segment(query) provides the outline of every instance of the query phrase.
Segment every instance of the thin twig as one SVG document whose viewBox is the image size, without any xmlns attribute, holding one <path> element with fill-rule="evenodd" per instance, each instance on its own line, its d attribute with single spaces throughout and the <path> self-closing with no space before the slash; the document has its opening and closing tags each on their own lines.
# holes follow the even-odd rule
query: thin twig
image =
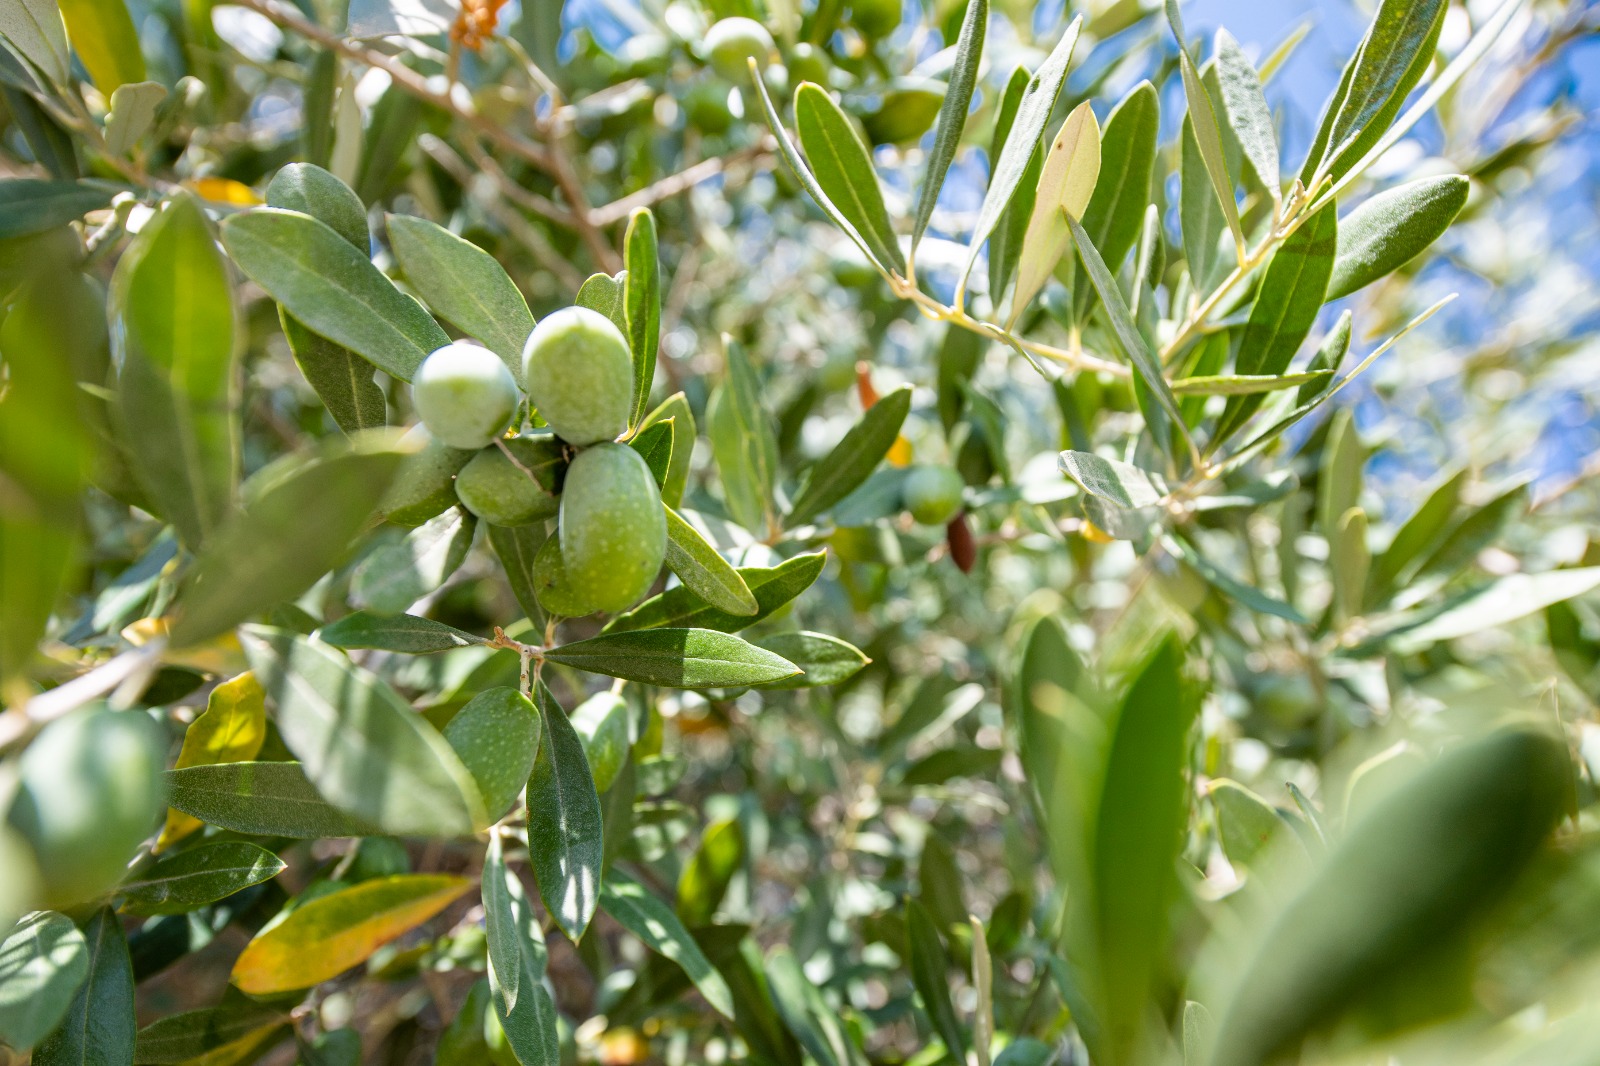
<svg viewBox="0 0 1600 1066">
<path fill-rule="evenodd" d="M 596 225 L 604 227 L 626 219 L 633 210 L 651 205 L 678 195 L 705 181 L 747 161 L 759 166 L 774 159 L 764 145 L 745 148 L 725 156 L 706 159 L 631 194 L 596 208 L 591 213 L 591 219 Z"/>
</svg>

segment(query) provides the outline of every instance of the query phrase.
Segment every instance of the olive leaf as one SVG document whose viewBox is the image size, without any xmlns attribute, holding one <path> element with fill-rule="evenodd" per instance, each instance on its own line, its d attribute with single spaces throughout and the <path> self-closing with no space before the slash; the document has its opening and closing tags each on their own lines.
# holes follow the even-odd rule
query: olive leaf
<svg viewBox="0 0 1600 1066">
<path fill-rule="evenodd" d="M 1052 273 L 1069 245 L 1070 235 L 1064 216 L 1081 219 L 1094 191 L 1101 168 L 1101 131 L 1088 100 L 1070 112 L 1054 139 L 1038 181 L 1032 211 L 1023 238 L 1010 314 L 1011 327 Z"/>
<path fill-rule="evenodd" d="M 575 943 L 581 940 L 598 907 L 604 850 L 601 807 L 581 741 L 566 714 L 543 684 L 536 688 L 536 703 L 542 723 L 543 737 L 526 791 L 530 857 L 542 899 L 558 926 Z"/>
</svg>

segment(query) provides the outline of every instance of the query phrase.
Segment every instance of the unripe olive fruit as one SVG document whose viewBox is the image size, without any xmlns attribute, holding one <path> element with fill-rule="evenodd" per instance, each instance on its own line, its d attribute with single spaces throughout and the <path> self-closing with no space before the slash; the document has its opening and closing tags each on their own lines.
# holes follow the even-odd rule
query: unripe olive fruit
<svg viewBox="0 0 1600 1066">
<path fill-rule="evenodd" d="M 964 482 L 958 472 L 949 466 L 924 465 L 913 468 L 907 476 L 903 486 L 902 497 L 906 507 L 916 521 L 926 525 L 939 526 L 947 523 L 961 511 Z"/>
<path fill-rule="evenodd" d="M 713 69 L 726 78 L 744 85 L 749 79 L 747 60 L 754 57 L 759 68 L 765 68 L 770 62 L 775 49 L 774 39 L 761 23 L 746 17 L 728 17 L 720 20 L 709 29 L 704 40 L 704 52 Z"/>
<path fill-rule="evenodd" d="M 734 125 L 735 118 L 729 104 L 730 89 L 722 82 L 698 82 L 691 85 L 681 102 L 689 123 L 701 132 L 711 135 L 719 135 L 727 132 Z"/>
<path fill-rule="evenodd" d="M 901 23 L 902 11 L 900 0 L 851 0 L 849 21 L 869 39 L 876 40 L 893 32 Z"/>
<path fill-rule="evenodd" d="M 548 433 L 506 439 L 479 451 L 460 471 L 455 480 L 455 493 L 461 504 L 481 520 L 500 526 L 521 526 L 551 517 L 557 513 L 563 455 L 561 445 Z"/>
<path fill-rule="evenodd" d="M 401 443 L 406 446 L 417 445 L 417 449 L 402 462 L 380 505 L 379 511 L 387 521 L 406 526 L 417 526 L 438 515 L 457 502 L 453 481 L 455 476 L 475 454 L 473 450 L 450 447 L 435 437 L 420 423 L 405 433 Z"/>
<path fill-rule="evenodd" d="M 573 306 L 556 312 L 539 322 L 527 340 L 522 357 L 525 388 L 540 414 L 560 438 L 579 446 L 613 440 L 626 430 L 633 396 L 633 364 L 628 342 L 610 319 L 591 309 Z"/>
<path fill-rule="evenodd" d="M 590 697 L 571 712 L 571 721 L 581 740 L 597 792 L 608 791 L 626 759 L 630 745 L 629 726 L 629 711 L 626 699 L 607 689 Z"/>
<path fill-rule="evenodd" d="M 542 608 L 551 615 L 576 618 L 595 613 L 598 609 L 594 604 L 574 590 L 568 576 L 562 555 L 558 536 L 551 536 L 544 543 L 536 555 L 532 575 L 535 597 Z"/>
<path fill-rule="evenodd" d="M 619 611 L 631 605 L 647 592 L 663 564 L 666 545 L 666 522 L 658 487 L 643 457 L 626 445 L 602 444 L 583 450 L 570 464 L 561 497 L 559 531 L 561 554 L 572 589 L 602 611 Z"/>
<path fill-rule="evenodd" d="M 115 885 L 141 842 L 151 833 L 166 804 L 162 773 L 166 746 L 160 728 L 142 712 L 84 709 L 47 725 L 23 753 L 18 765 L 19 787 L 9 815 L 10 823 L 32 846 L 44 889 L 44 905 L 57 909 L 96 898 Z"/>
<path fill-rule="evenodd" d="M 520 400 L 515 379 L 498 356 L 486 348 L 466 342 L 455 342 L 433 352 L 425 359 L 412 379 L 413 397 L 418 414 L 433 436 L 452 448 L 471 449 L 486 447 L 507 430 Z"/>
<path fill-rule="evenodd" d="M 787 64 L 792 81 L 796 84 L 805 81 L 809 81 L 827 88 L 832 65 L 823 50 L 808 42 L 799 42 L 791 49 L 787 58 Z"/>
</svg>

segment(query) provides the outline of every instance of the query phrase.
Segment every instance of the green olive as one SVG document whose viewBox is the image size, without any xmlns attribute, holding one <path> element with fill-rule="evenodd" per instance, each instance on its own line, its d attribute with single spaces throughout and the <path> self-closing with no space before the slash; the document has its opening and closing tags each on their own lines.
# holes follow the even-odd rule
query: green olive
<svg viewBox="0 0 1600 1066">
<path fill-rule="evenodd" d="M 437 350 L 426 358 L 412 379 L 413 397 L 418 414 L 435 438 L 452 447 L 472 450 L 489 445 L 509 428 L 520 398 L 515 379 L 496 354 L 478 345 L 458 341 Z"/>
<path fill-rule="evenodd" d="M 761 23 L 747 17 L 728 17 L 720 20 L 709 29 L 703 43 L 704 54 L 715 71 L 723 77 L 740 84 L 747 84 L 749 77 L 747 60 L 753 58 L 761 70 L 769 65 L 775 50 L 775 43 L 771 35 Z"/>
<path fill-rule="evenodd" d="M 600 611 L 619 611 L 633 604 L 649 590 L 665 559 L 666 522 L 658 487 L 643 457 L 626 445 L 604 444 L 585 449 L 571 462 L 561 498 L 559 530 L 561 554 L 572 589 Z"/>
<path fill-rule="evenodd" d="M 693 83 L 681 101 L 689 124 L 700 131 L 710 135 L 719 135 L 725 133 L 733 126 L 735 118 L 729 103 L 730 89 L 722 82 L 705 81 Z"/>
<path fill-rule="evenodd" d="M 869 40 L 876 40 L 889 35 L 899 26 L 902 18 L 902 6 L 899 0 L 851 0 L 849 20 Z"/>
<path fill-rule="evenodd" d="M 532 770 L 540 737 L 540 722 L 531 701 L 515 688 L 502 687 L 487 690 L 474 697 L 446 724 L 442 734 L 477 783 L 488 818 L 495 822 L 508 811 L 526 784 Z"/>
<path fill-rule="evenodd" d="M 537 410 L 558 436 L 574 445 L 581 446 L 614 439 L 627 429 L 633 396 L 633 362 L 628 342 L 609 318 L 585 307 L 567 307 L 541 320 L 529 336 L 523 352 L 524 385 Z"/>
<path fill-rule="evenodd" d="M 959 473 L 951 467 L 925 465 L 913 468 L 907 476 L 902 489 L 902 497 L 906 507 L 916 521 L 924 525 L 937 526 L 945 525 L 961 511 L 964 483 Z"/>
<path fill-rule="evenodd" d="M 166 746 L 160 727 L 141 711 L 81 710 L 47 725 L 21 756 L 18 767 L 19 786 L 9 817 L 10 823 L 32 846 L 44 887 L 45 905 L 56 909 L 96 898 L 116 884 L 142 841 L 151 834 L 166 805 L 162 775 Z"/>
<path fill-rule="evenodd" d="M 453 483 L 455 476 L 475 454 L 472 450 L 450 447 L 433 436 L 423 424 L 408 430 L 402 439 L 402 445 L 418 445 L 417 449 L 403 461 L 380 506 L 380 511 L 387 521 L 406 526 L 417 526 L 441 513 L 457 501 Z"/>
<path fill-rule="evenodd" d="M 608 690 L 594 695 L 575 708 L 570 717 L 583 745 L 597 792 L 608 791 L 626 759 L 630 745 L 628 704 L 621 696 Z"/>
<path fill-rule="evenodd" d="M 598 608 L 574 590 L 568 577 L 557 536 L 551 536 L 544 542 L 536 556 L 533 569 L 533 580 L 535 596 L 540 606 L 549 614 L 565 617 L 582 617 L 594 613 Z"/>
<path fill-rule="evenodd" d="M 828 87 L 832 66 L 825 51 L 808 42 L 799 42 L 791 49 L 787 58 L 787 66 L 794 82 L 810 81 L 824 87 Z"/>
<path fill-rule="evenodd" d="M 493 525 L 508 526 L 527 525 L 557 514 L 561 469 L 564 459 L 561 445 L 547 433 L 507 439 L 480 451 L 464 466 L 456 477 L 455 490 L 457 498 L 472 514 Z"/>
</svg>

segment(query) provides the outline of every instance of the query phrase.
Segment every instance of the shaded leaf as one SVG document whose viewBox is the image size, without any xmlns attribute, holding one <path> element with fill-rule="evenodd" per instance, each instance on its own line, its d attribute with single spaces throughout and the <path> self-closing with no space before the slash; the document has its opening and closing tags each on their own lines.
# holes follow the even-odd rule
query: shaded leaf
<svg viewBox="0 0 1600 1066">
<path fill-rule="evenodd" d="M 228 841 L 203 844 L 163 859 L 118 886 L 118 892 L 127 897 L 121 908 L 124 912 L 143 915 L 180 914 L 222 899 L 243 889 L 275 877 L 286 865 L 276 854 L 250 843 Z"/>
<path fill-rule="evenodd" d="M 306 777 L 298 762 L 232 762 L 177 769 L 166 773 L 170 802 L 176 810 L 212 825 L 242 833 L 303 839 L 364 836 L 378 832 L 377 827 L 343 812 L 326 801 Z"/>
<path fill-rule="evenodd" d="M 87 960 L 87 975 L 58 1028 L 35 1049 L 31 1061 L 38 1066 L 132 1066 L 136 1031 L 134 972 L 121 922 L 110 908 L 101 908 L 88 920 L 83 929 Z"/>
<path fill-rule="evenodd" d="M 301 758 L 303 771 L 325 798 L 355 816 L 397 835 L 439 836 L 467 833 L 483 824 L 483 810 L 472 779 L 448 744 L 387 685 L 327 647 L 289 632 L 265 627 L 251 627 L 240 635 L 247 659 L 275 705 L 274 719 L 287 747 Z"/>
<path fill-rule="evenodd" d="M 606 873 L 599 901 L 607 913 L 652 949 L 679 965 L 712 1007 L 729 1019 L 735 1015 L 732 996 L 726 981 L 713 967 L 672 909 L 631 878 L 614 868 Z"/>
<path fill-rule="evenodd" d="M 630 611 L 613 619 L 602 632 L 609 633 L 664 628 L 685 628 L 735 632 L 762 621 L 804 592 L 820 575 L 826 560 L 825 552 L 798 555 L 772 568 L 746 567 L 737 571 L 758 602 L 758 613 L 750 616 L 733 615 L 709 605 L 687 588 L 674 588 L 645 601 Z"/>
<path fill-rule="evenodd" d="M 66 25 L 73 49 L 101 93 L 109 97 L 119 86 L 146 80 L 146 67 L 138 35 L 125 0 L 60 0 L 60 14 Z"/>
<path fill-rule="evenodd" d="M 598 906 L 604 853 L 603 822 L 600 804 L 581 741 L 563 710 L 542 683 L 536 690 L 536 702 L 542 720 L 544 737 L 527 786 L 528 829 L 530 857 L 541 895 L 551 916 L 574 943 L 582 938 Z"/>
<path fill-rule="evenodd" d="M 678 391 L 644 418 L 641 424 L 644 429 L 663 423 L 671 423 L 672 443 L 666 476 L 660 485 L 664 504 L 676 508 L 680 508 L 686 487 L 697 429 L 694 417 L 684 393 Z"/>
<path fill-rule="evenodd" d="M 897 440 L 911 405 L 912 391 L 909 386 L 904 386 L 881 398 L 867 409 L 860 419 L 822 460 L 816 463 L 785 520 L 787 527 L 797 526 L 824 512 L 856 489 L 878 466 Z"/>
<path fill-rule="evenodd" d="M 1060 469 L 1086 492 L 1126 508 L 1154 507 L 1167 497 L 1167 487 L 1159 476 L 1129 464 L 1085 452 L 1067 451 L 1060 454 L 1058 462 Z"/>
<path fill-rule="evenodd" d="M 776 689 L 810 687 L 837 684 L 851 677 L 870 661 L 859 649 L 845 641 L 825 634 L 810 632 L 790 632 L 761 639 L 759 646 L 778 655 L 801 669 L 800 675 L 767 684 L 765 688 Z"/>
<path fill-rule="evenodd" d="M 252 673 L 247 672 L 213 687 L 204 711 L 188 725 L 174 768 L 249 761 L 259 753 L 266 736 L 265 694 Z M 200 821 L 175 810 L 169 810 L 165 826 L 156 846 L 158 851 L 199 827 Z"/>
<path fill-rule="evenodd" d="M 89 950 L 84 937 L 67 916 L 51 911 L 35 911 L 16 925 L 0 944 L 0 1041 L 17 1051 L 26 1051 L 50 1034 L 66 1016 L 77 991 L 89 976 Z"/>
<path fill-rule="evenodd" d="M 777 445 L 770 418 L 761 402 L 761 392 L 755 373 L 741 345 L 725 337 L 727 376 L 712 394 L 707 410 L 708 431 L 725 498 L 733 519 L 752 532 L 765 529 L 772 521 L 772 494 L 777 468 Z"/>
<path fill-rule="evenodd" d="M 501 833 L 491 832 L 480 880 L 486 932 L 488 961 L 495 989 L 499 992 L 504 1010 L 508 1014 L 515 1010 L 519 992 L 519 983 L 523 968 L 517 917 L 508 887 L 509 874 L 505 866 Z"/>
<path fill-rule="evenodd" d="M 365 611 L 357 611 L 319 629 L 316 635 L 325 642 L 339 648 L 371 648 L 415 654 L 425 654 L 490 643 L 486 639 L 434 620 L 406 614 L 377 614 Z"/>
<path fill-rule="evenodd" d="M 950 998 L 948 973 L 950 962 L 938 930 L 924 906 L 913 898 L 906 902 L 907 939 L 909 947 L 909 963 L 913 984 L 935 1031 L 951 1054 L 964 1059 L 966 1051 L 966 1038 L 958 1021 Z"/>
<path fill-rule="evenodd" d="M 142 229 L 118 264 L 112 284 L 111 309 L 119 327 L 111 332 L 119 363 L 117 410 L 129 456 L 141 486 L 191 549 L 199 548 L 226 520 L 233 508 L 239 473 L 234 305 L 227 271 L 199 202 L 181 193 Z"/>
<path fill-rule="evenodd" d="M 107 207 L 118 190 L 115 186 L 89 181 L 57 181 L 32 178 L 8 178 L 0 182 L 0 239 L 9 239 L 43 232 L 79 219 L 87 212 Z M 0 32 L 5 32 L 4 22 L 0 20 Z M 53 4 L 46 7 L 53 15 Z"/>
<path fill-rule="evenodd" d="M 180 1013 L 163 1018 L 140 1030 L 137 1035 L 133 1061 L 140 1066 L 147 1064 L 207 1063 L 217 1061 L 204 1056 L 227 1056 L 230 1051 L 241 1050 L 246 1054 L 292 1020 L 288 1014 L 277 1008 L 255 1003 L 235 994 L 233 1001 L 225 1005 Z M 243 1056 L 223 1057 L 224 1062 L 234 1062 Z"/>
</svg>

